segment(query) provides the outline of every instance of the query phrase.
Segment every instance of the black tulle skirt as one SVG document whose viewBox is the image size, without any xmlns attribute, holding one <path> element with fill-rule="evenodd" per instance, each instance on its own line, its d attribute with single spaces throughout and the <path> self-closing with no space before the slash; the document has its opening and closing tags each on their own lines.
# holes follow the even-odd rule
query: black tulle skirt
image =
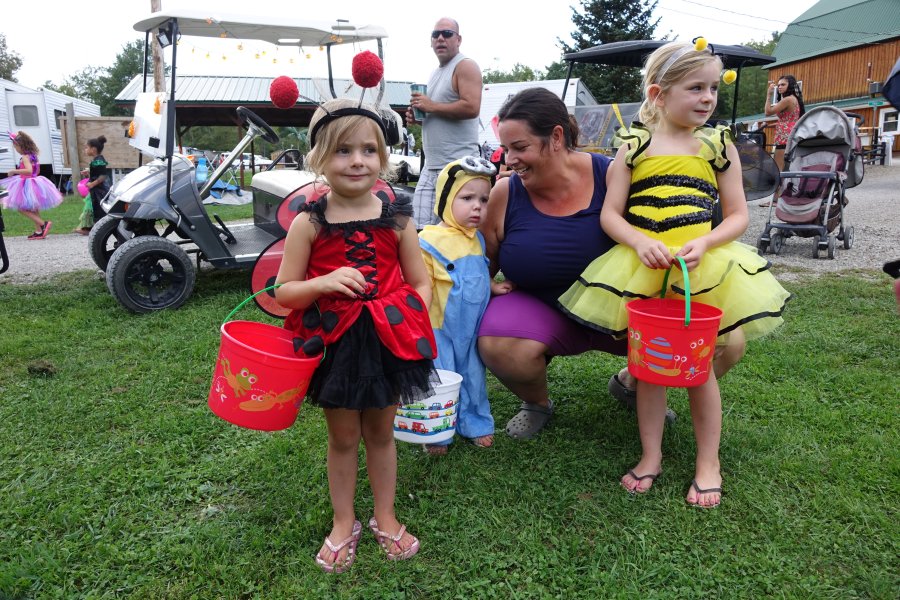
<svg viewBox="0 0 900 600">
<path fill-rule="evenodd" d="M 440 382 L 431 359 L 407 360 L 399 359 L 384 346 L 378 337 L 371 315 L 364 309 L 357 320 L 338 341 L 327 347 L 323 360 L 313 375 L 308 392 L 308 402 L 324 408 L 341 408 L 354 410 L 379 409 L 398 404 L 404 405 L 417 402 L 434 394 L 433 386 Z"/>
</svg>

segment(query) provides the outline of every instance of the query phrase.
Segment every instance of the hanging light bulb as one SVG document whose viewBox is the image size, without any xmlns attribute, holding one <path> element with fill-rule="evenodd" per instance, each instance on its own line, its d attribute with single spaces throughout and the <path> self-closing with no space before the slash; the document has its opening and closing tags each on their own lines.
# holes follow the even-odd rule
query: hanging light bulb
<svg viewBox="0 0 900 600">
<path fill-rule="evenodd" d="M 210 54 L 211 53 L 207 52 L 205 57 L 208 59 L 210 58 Z"/>
<path fill-rule="evenodd" d="M 237 47 L 238 50 L 241 51 L 243 50 L 243 44 L 241 43 L 239 43 Z"/>
<path fill-rule="evenodd" d="M 260 55 L 258 51 L 255 55 L 255 58 L 258 59 L 260 58 Z"/>
<path fill-rule="evenodd" d="M 227 60 L 227 57 L 224 53 L 221 58 L 222 58 L 223 61 Z"/>
<path fill-rule="evenodd" d="M 220 33 L 219 37 L 225 39 L 223 38 L 227 38 L 227 33 L 223 32 L 221 33 Z"/>
</svg>

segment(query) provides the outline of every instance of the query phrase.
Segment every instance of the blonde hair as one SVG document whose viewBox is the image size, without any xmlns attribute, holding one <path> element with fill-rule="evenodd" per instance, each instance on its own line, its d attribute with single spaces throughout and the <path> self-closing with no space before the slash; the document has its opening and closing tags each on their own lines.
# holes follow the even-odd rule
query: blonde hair
<svg viewBox="0 0 900 600">
<path fill-rule="evenodd" d="M 708 49 L 697 51 L 693 43 L 683 42 L 671 42 L 660 47 L 647 58 L 644 71 L 643 88 L 644 99 L 639 112 L 638 119 L 651 130 L 661 120 L 661 114 L 654 101 L 648 97 L 648 88 L 654 84 L 660 86 L 660 94 L 664 94 L 678 82 L 685 78 L 692 72 L 703 67 L 712 62 L 717 62 L 722 69 L 722 60 Z"/>
<path fill-rule="evenodd" d="M 368 126 L 372 128 L 376 136 L 380 166 L 379 178 L 386 179 L 393 175 L 394 170 L 390 164 L 388 150 L 383 130 L 373 118 L 364 114 L 350 114 L 333 118 L 333 112 L 343 109 L 361 108 L 373 114 L 378 114 L 377 110 L 367 105 L 359 106 L 358 100 L 346 99 L 336 99 L 324 103 L 316 110 L 309 124 L 309 132 L 315 131 L 314 144 L 306 157 L 306 163 L 312 172 L 322 177 L 326 165 L 342 141 L 353 134 L 361 127 Z M 319 123 L 326 116 L 334 119 L 323 123 Z"/>
</svg>

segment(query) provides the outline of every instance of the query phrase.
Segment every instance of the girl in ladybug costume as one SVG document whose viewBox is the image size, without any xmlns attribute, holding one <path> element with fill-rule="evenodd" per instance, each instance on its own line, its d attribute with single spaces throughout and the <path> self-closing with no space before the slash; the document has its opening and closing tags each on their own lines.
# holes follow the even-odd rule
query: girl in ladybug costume
<svg viewBox="0 0 900 600">
<path fill-rule="evenodd" d="M 367 524 L 390 559 L 407 559 L 419 550 L 419 542 L 398 521 L 394 512 L 397 466 L 393 427 L 397 404 L 408 404 L 433 394 L 433 384 L 438 381 L 432 362 L 437 350 L 428 315 L 431 285 L 421 256 L 410 204 L 374 195 L 371 191 L 378 178 L 389 172 L 385 122 L 377 109 L 345 98 L 326 102 L 316 110 L 309 126 L 311 149 L 305 163 L 326 182 L 331 191 L 304 205 L 289 228 L 277 280 L 276 301 L 291 311 L 284 326 L 294 332 L 297 351 L 313 356 L 325 349 L 325 357 L 311 380 L 308 400 L 324 409 L 328 432 L 327 465 L 334 526 L 315 559 L 325 572 L 344 571 L 352 565 L 362 528 L 353 511 L 359 440 L 365 443 L 367 468 L 374 497 L 374 515 Z"/>
</svg>

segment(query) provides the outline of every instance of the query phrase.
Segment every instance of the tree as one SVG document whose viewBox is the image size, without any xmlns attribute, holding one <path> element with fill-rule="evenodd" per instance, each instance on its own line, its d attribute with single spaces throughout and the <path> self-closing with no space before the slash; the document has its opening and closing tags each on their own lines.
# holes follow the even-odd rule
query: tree
<svg viewBox="0 0 900 600">
<path fill-rule="evenodd" d="M 17 70 L 22 67 L 23 61 L 20 55 L 13 51 L 8 50 L 6 38 L 5 34 L 0 33 L 0 77 L 15 82 L 17 81 L 14 75 Z"/>
<path fill-rule="evenodd" d="M 533 81 L 545 79 L 544 73 L 539 70 L 535 72 L 531 67 L 525 66 L 517 62 L 513 67 L 511 71 L 503 71 L 491 69 L 486 69 L 483 73 L 483 84 L 495 83 Z"/>
<path fill-rule="evenodd" d="M 652 19 L 652 13 L 658 4 L 657 0 L 581 0 L 581 10 L 572 6 L 573 22 L 578 29 L 571 34 L 575 44 L 571 46 L 559 39 L 560 46 L 565 53 L 575 52 L 603 44 L 627 40 L 653 39 L 653 35 L 659 19 Z M 639 101 L 641 97 L 641 75 L 639 70 L 633 67 L 598 67 L 594 65 L 576 64 L 573 70 L 573 77 L 579 77 L 599 102 L 603 103 Z M 546 78 L 564 78 L 568 70 L 568 63 L 561 61 L 548 66 Z"/>
<path fill-rule="evenodd" d="M 764 100 L 768 91 L 769 72 L 758 66 L 742 68 L 739 74 L 739 94 L 736 114 L 737 118 L 761 113 Z M 718 102 L 714 117 L 716 119 L 731 122 L 735 86 L 722 84 L 719 88 Z M 773 53 L 781 34 L 777 32 L 772 32 L 769 41 L 752 41 L 742 44 L 769 56 Z"/>
</svg>

